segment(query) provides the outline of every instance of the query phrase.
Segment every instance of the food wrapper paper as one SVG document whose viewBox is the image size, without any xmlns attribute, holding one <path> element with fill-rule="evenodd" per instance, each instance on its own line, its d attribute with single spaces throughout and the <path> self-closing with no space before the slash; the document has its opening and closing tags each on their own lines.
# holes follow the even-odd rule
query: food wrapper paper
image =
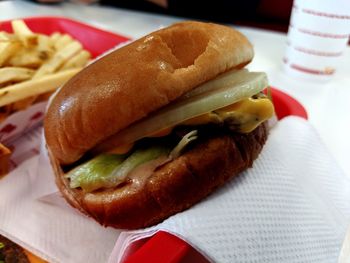
<svg viewBox="0 0 350 263">
<path fill-rule="evenodd" d="M 24 110 L 18 111 L 10 115 L 4 120 L 0 122 L 0 142 L 7 144 L 11 141 L 13 141 L 20 136 L 24 134 L 41 123 L 44 117 L 45 109 L 47 102 L 40 102 L 35 104 L 34 104 Z"/>
<path fill-rule="evenodd" d="M 350 219 L 350 181 L 339 168 L 314 129 L 307 121 L 296 117 L 289 117 L 280 121 L 272 128 L 266 145 L 253 167 L 230 181 L 223 187 L 192 208 L 171 217 L 160 224 L 151 228 L 134 231 L 123 231 L 102 227 L 89 218 L 76 211 L 65 202 L 57 191 L 45 149 L 42 144 L 40 156 L 36 155 L 24 161 L 6 177 L 0 181 L 0 233 L 10 238 L 52 262 L 123 262 L 133 250 L 132 244 L 161 230 L 169 231 L 187 241 L 214 262 L 337 262 L 340 251 Z"/>
</svg>

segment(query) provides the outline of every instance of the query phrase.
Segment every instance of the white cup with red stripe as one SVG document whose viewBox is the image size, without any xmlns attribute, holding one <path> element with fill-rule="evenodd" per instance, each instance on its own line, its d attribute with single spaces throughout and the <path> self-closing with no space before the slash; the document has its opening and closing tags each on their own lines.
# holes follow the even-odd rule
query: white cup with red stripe
<svg viewBox="0 0 350 263">
<path fill-rule="evenodd" d="M 294 0 L 287 41 L 287 51 L 283 59 L 285 71 L 290 75 L 312 80 L 329 80 L 336 73 L 349 40 L 350 26 L 350 0 Z"/>
</svg>

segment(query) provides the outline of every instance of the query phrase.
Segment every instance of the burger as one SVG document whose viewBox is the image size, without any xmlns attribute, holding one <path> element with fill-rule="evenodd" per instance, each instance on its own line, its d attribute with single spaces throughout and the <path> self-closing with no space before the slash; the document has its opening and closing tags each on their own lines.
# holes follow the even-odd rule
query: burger
<svg viewBox="0 0 350 263">
<path fill-rule="evenodd" d="M 207 196 L 230 179 L 251 166 L 261 151 L 268 135 L 266 122 L 274 113 L 273 103 L 261 91 L 268 86 L 266 74 L 258 72 L 250 72 L 243 67 L 253 59 L 253 49 L 246 37 L 232 28 L 216 24 L 189 21 L 175 24 L 152 33 L 110 53 L 87 67 L 65 84 L 51 100 L 44 123 L 46 144 L 58 187 L 66 200 L 73 206 L 105 226 L 130 229 L 145 227 L 158 223 L 172 215 L 189 208 Z"/>
</svg>

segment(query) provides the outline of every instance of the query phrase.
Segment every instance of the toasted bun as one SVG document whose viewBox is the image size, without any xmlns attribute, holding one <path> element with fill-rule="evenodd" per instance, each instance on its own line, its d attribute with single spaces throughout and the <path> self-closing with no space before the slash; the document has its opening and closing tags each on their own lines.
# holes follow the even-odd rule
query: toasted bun
<svg viewBox="0 0 350 263">
<path fill-rule="evenodd" d="M 241 67 L 250 62 L 253 56 L 252 46 L 242 34 L 231 28 L 215 24 L 195 22 L 182 22 L 155 32 L 109 54 L 86 68 L 80 73 L 69 81 L 56 95 L 49 106 L 45 121 L 45 134 L 48 148 L 55 160 L 62 164 L 70 164 L 77 160 L 88 150 L 103 140 L 165 105 L 202 83 L 233 67 Z"/>
<path fill-rule="evenodd" d="M 259 127 L 249 134 L 219 134 L 198 142 L 193 148 L 178 158 L 164 165 L 149 175 L 143 177 L 133 178 L 126 184 L 116 188 L 92 193 L 84 193 L 81 189 L 70 189 L 68 180 L 63 176 L 63 172 L 59 163 L 50 152 L 52 164 L 55 170 L 57 185 L 70 204 L 84 213 L 92 217 L 102 225 L 120 228 L 134 229 L 153 225 L 176 213 L 181 211 L 193 205 L 205 197 L 218 187 L 250 166 L 259 154 L 267 138 L 267 129 L 263 123 Z"/>
</svg>

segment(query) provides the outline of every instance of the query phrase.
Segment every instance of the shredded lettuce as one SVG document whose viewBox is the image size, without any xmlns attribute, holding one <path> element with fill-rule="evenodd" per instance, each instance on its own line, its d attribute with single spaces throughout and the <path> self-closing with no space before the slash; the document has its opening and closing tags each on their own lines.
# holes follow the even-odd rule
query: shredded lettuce
<svg viewBox="0 0 350 263">
<path fill-rule="evenodd" d="M 81 187 L 84 191 L 89 192 L 105 187 L 108 183 L 110 179 L 110 175 L 115 169 L 121 165 L 125 158 L 125 155 L 109 154 L 101 154 L 87 162 L 77 167 L 68 173 L 66 177 L 70 178 L 70 188 L 76 188 Z"/>
<path fill-rule="evenodd" d="M 180 156 L 183 151 L 187 145 L 198 138 L 198 132 L 197 130 L 193 130 L 185 135 L 170 153 L 169 156 L 172 159 L 174 159 Z"/>
<path fill-rule="evenodd" d="M 169 148 L 162 146 L 153 146 L 143 149 L 138 149 L 133 152 L 122 164 L 114 169 L 111 173 L 109 177 L 109 181 L 110 185 L 116 185 L 124 181 L 128 174 L 134 169 L 143 164 L 147 162 L 158 158 L 161 156 L 168 156 L 169 152 Z"/>
<path fill-rule="evenodd" d="M 160 146 L 154 146 L 142 149 L 138 149 L 133 152 L 129 156 L 113 154 L 102 154 L 79 166 L 74 169 L 65 176 L 70 179 L 70 188 L 81 188 L 86 192 L 91 192 L 103 188 L 109 188 L 114 187 L 124 182 L 129 172 L 141 165 L 149 161 L 157 158 L 163 155 L 168 156 L 170 150 L 168 147 Z"/>
<path fill-rule="evenodd" d="M 109 188 L 117 186 L 125 181 L 130 172 L 139 166 L 145 163 L 156 159 L 162 156 L 169 157 L 169 159 L 174 159 L 180 156 L 183 151 L 190 143 L 198 138 L 198 130 L 193 130 L 185 135 L 171 151 L 171 146 L 165 145 L 155 145 L 147 147 L 143 147 L 135 150 L 128 156 L 124 155 L 110 154 L 102 154 L 79 166 L 74 169 L 65 176 L 70 179 L 70 188 L 81 188 L 86 192 L 91 192 L 103 188 Z"/>
</svg>

